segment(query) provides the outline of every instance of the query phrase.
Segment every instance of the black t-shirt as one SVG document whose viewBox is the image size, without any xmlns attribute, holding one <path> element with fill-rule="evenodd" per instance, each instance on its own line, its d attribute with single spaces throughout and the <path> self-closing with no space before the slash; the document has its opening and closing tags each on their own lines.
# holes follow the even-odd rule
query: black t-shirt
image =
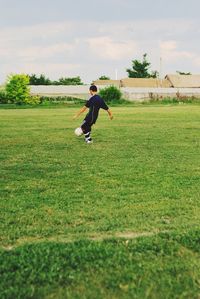
<svg viewBox="0 0 200 299">
<path fill-rule="evenodd" d="M 101 108 L 105 110 L 108 110 L 109 108 L 104 101 L 99 95 L 94 95 L 86 102 L 85 106 L 90 109 L 89 110 L 89 111 L 85 118 L 85 121 L 91 124 L 94 124 L 96 121 L 98 117 L 99 111 Z"/>
</svg>

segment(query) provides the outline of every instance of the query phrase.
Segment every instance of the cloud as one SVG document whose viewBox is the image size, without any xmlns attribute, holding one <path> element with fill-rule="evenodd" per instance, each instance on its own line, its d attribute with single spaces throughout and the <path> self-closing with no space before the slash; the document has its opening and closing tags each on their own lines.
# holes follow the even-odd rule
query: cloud
<svg viewBox="0 0 200 299">
<path fill-rule="evenodd" d="M 81 66 L 78 64 L 73 64 L 55 63 L 51 63 L 49 64 L 47 63 L 40 65 L 32 63 L 27 63 L 22 66 L 22 71 L 26 73 L 36 73 L 40 74 L 41 73 L 45 73 L 49 75 L 52 75 L 53 73 L 60 74 L 65 74 L 69 71 L 73 71 L 78 69 Z"/>
<path fill-rule="evenodd" d="M 64 53 L 68 54 L 72 52 L 74 48 L 74 46 L 73 44 L 63 43 L 58 43 L 60 44 L 56 44 L 48 46 L 38 46 L 25 48 L 21 49 L 18 53 L 18 57 L 20 57 L 24 60 L 32 61 L 50 58 L 51 58 L 55 55 L 60 55 L 58 54 Z"/>
<path fill-rule="evenodd" d="M 50 22 L 33 25 L 16 26 L 12 27 L 12 26 L 7 27 L 0 30 L 0 36 L 1 40 L 6 41 L 21 41 L 24 39 L 31 40 L 35 38 L 46 38 L 55 36 L 63 32 L 71 32 L 69 31 L 73 29 L 73 22 L 69 22 L 65 21 L 67 22 Z"/>
<path fill-rule="evenodd" d="M 153 69 L 159 70 L 159 64 L 160 56 L 163 56 L 163 75 L 168 72 L 172 73 L 179 69 L 187 69 L 192 72 L 199 72 L 200 61 L 198 55 L 200 48 L 196 35 L 199 25 L 199 20 L 167 19 L 144 20 L 120 21 L 108 21 L 102 22 L 89 20 L 77 20 L 58 22 L 49 22 L 45 24 L 40 24 L 25 26 L 8 27 L 0 31 L 0 55 L 1 59 L 0 64 L 0 81 L 4 80 L 7 74 L 12 72 L 45 73 L 52 78 L 67 75 L 65 76 L 81 75 L 84 81 L 90 82 L 99 75 L 104 74 L 114 77 L 114 71 L 117 67 L 120 78 L 126 76 L 126 68 L 130 67 L 132 59 L 142 59 L 142 54 L 147 53 Z"/>
<path fill-rule="evenodd" d="M 173 40 L 169 40 L 171 41 L 164 41 L 160 43 L 160 47 L 163 54 L 163 52 L 168 52 L 173 51 L 177 49 L 177 42 Z"/>
<path fill-rule="evenodd" d="M 87 42 L 89 43 L 89 47 L 91 51 L 99 57 L 104 59 L 107 60 L 118 60 L 123 59 L 123 58 L 134 54 L 137 50 L 137 46 L 136 42 L 132 41 L 117 41 L 108 36 L 104 36 L 100 37 L 96 37 L 88 39 Z"/>
<path fill-rule="evenodd" d="M 63 43 L 58 43 L 60 44 L 56 44 L 48 46 L 31 46 L 33 47 L 27 46 L 24 47 L 18 46 L 15 49 L 11 48 L 7 49 L 2 47 L 1 49 L 0 47 L 0 53 L 1 57 L 7 58 L 12 57 L 15 59 L 20 59 L 23 61 L 34 61 L 44 59 L 51 58 L 55 55 L 58 55 L 62 53 L 66 53 L 67 54 L 72 53 L 74 46 L 73 44 Z"/>
<path fill-rule="evenodd" d="M 178 46 L 179 46 L 177 41 L 165 41 L 160 43 L 161 55 L 165 60 L 171 62 L 180 60 L 185 59 L 189 59 L 192 61 L 196 57 L 195 53 L 188 51 L 183 50 L 178 48 Z"/>
</svg>

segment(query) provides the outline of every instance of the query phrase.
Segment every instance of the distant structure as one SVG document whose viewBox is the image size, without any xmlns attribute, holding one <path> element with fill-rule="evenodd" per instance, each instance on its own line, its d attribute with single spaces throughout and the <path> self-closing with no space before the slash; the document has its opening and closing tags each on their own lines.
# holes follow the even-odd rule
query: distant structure
<svg viewBox="0 0 200 299">
<path fill-rule="evenodd" d="M 200 88 L 200 75 L 188 75 L 172 74 L 168 74 L 170 75 L 166 75 L 164 79 L 150 78 L 126 78 L 119 80 L 97 80 L 93 82 L 95 85 L 100 86 L 108 86 L 112 85 L 117 87 L 120 88 L 126 87 L 133 88 L 182 88 Z"/>
<path fill-rule="evenodd" d="M 120 88 L 121 86 L 121 80 L 97 80 L 92 83 L 98 86 L 114 86 Z"/>
<path fill-rule="evenodd" d="M 153 99 L 175 98 L 188 97 L 192 97 L 200 99 L 200 75 L 187 75 L 174 74 L 170 75 L 166 75 L 164 79 L 152 78 L 126 78 L 119 80 L 97 80 L 92 83 L 97 85 L 99 89 L 109 86 L 115 86 L 120 89 L 123 95 L 124 99 L 131 101 L 141 101 Z M 84 100 L 88 100 L 88 92 L 90 85 L 68 86 L 51 86 L 31 86 L 31 94 L 34 95 L 44 96 L 59 97 L 63 97 L 65 96 L 83 99 Z"/>
<path fill-rule="evenodd" d="M 170 86 L 169 81 L 166 79 L 162 80 L 155 78 L 125 78 L 121 80 L 121 87 L 130 87 L 137 88 L 135 87 L 144 88 L 151 88 L 164 87 L 169 88 Z"/>
<path fill-rule="evenodd" d="M 184 75 L 173 74 L 169 75 L 166 75 L 165 80 L 166 80 L 170 83 L 170 87 L 177 88 L 200 88 L 200 75 Z"/>
</svg>

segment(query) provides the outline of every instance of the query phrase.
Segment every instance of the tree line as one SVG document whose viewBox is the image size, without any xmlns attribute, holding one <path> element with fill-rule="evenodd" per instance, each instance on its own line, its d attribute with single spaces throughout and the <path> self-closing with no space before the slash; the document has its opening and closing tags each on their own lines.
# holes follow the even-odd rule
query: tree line
<svg viewBox="0 0 200 299">
<path fill-rule="evenodd" d="M 57 80 L 58 81 L 54 80 L 54 81 L 51 80 L 43 74 L 39 75 L 33 74 L 29 75 L 28 74 L 29 80 L 29 84 L 32 85 L 83 85 L 83 82 L 82 82 L 80 77 L 79 76 L 75 77 L 62 77 Z"/>
</svg>

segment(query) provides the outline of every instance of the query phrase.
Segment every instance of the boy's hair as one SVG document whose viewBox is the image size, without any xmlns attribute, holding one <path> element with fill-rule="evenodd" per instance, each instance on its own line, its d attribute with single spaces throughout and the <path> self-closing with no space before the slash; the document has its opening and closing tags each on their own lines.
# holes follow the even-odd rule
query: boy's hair
<svg viewBox="0 0 200 299">
<path fill-rule="evenodd" d="M 90 88 L 91 91 L 96 92 L 97 92 L 97 87 L 95 85 L 91 85 Z"/>
</svg>

